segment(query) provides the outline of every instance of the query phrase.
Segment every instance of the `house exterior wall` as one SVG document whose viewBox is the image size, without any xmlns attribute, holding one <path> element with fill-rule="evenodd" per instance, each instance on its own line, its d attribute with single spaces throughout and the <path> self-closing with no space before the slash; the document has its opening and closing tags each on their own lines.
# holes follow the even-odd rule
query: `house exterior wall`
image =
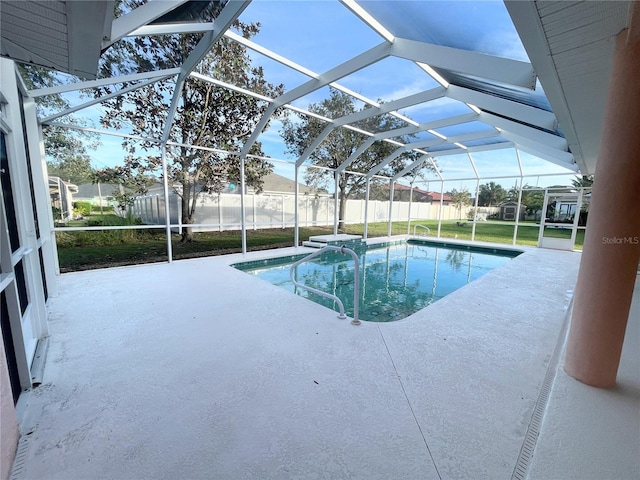
<svg viewBox="0 0 640 480">
<path fill-rule="evenodd" d="M 4 347 L 0 331 L 0 430 L 1 434 L 0 439 L 0 480 L 6 480 L 9 478 L 19 436 L 19 431 L 15 408 L 14 408 Z"/>
<path fill-rule="evenodd" d="M 0 172 L 0 287 L 3 340 L 0 344 L 0 428 L 2 432 L 0 445 L 1 479 L 8 478 L 19 437 L 18 418 L 13 402 L 23 390 L 32 388 L 32 362 L 39 340 L 48 335 L 46 303 L 49 297 L 57 294 L 56 270 L 57 264 L 51 208 L 44 158 L 44 148 L 36 116 L 35 101 L 26 95 L 26 90 L 17 79 L 14 62 L 0 57 L 0 161 L 2 165 Z"/>
</svg>

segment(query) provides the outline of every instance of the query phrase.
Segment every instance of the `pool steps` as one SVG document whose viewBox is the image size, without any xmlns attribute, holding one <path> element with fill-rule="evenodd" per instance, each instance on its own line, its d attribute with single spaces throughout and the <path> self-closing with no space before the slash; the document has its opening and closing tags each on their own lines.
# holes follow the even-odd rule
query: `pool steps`
<svg viewBox="0 0 640 480">
<path fill-rule="evenodd" d="M 339 234 L 337 235 L 326 235 L 310 236 L 308 241 L 304 241 L 302 245 L 307 247 L 318 248 L 323 248 L 326 246 L 335 246 L 339 247 L 343 246 L 357 251 L 366 248 L 366 241 L 363 241 L 362 236 L 358 235 Z"/>
</svg>

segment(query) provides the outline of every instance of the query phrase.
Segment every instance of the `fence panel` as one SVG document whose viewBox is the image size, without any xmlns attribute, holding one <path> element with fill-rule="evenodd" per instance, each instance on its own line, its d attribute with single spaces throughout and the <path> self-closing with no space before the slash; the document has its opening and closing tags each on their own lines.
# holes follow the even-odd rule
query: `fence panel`
<svg viewBox="0 0 640 480">
<path fill-rule="evenodd" d="M 245 216 L 248 229 L 294 227 L 295 217 L 295 196 L 290 194 L 246 194 L 245 199 Z M 212 225 L 205 227 L 194 227 L 194 231 L 208 231 L 239 230 L 241 226 L 241 199 L 239 194 L 222 194 L 218 195 L 199 195 L 194 223 Z M 301 226 L 333 226 L 334 201 L 332 197 L 302 195 L 299 198 L 299 221 Z M 411 202 L 411 219 L 437 220 L 441 213 L 441 220 L 466 220 L 470 207 L 465 207 L 460 211 L 452 205 L 444 205 L 419 202 Z M 130 211 L 145 224 L 164 224 L 164 201 L 162 196 L 148 195 L 136 198 Z M 365 214 L 365 200 L 349 199 L 346 206 L 345 223 L 350 224 L 363 223 Z M 389 201 L 370 200 L 368 210 L 368 222 L 385 222 L 389 220 Z M 169 197 L 171 224 L 181 225 L 181 198 L 172 192 Z M 409 214 L 409 202 L 393 201 L 392 221 L 407 221 Z M 477 210 L 486 216 L 499 211 L 498 207 L 481 207 Z M 174 227 L 173 231 L 178 231 L 180 227 Z"/>
</svg>

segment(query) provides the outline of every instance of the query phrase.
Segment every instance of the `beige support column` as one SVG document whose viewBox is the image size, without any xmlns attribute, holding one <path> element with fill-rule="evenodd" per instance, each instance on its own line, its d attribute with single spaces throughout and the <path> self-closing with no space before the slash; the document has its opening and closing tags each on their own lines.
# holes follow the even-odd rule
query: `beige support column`
<svg viewBox="0 0 640 480">
<path fill-rule="evenodd" d="M 617 37 L 604 126 L 594 183 L 584 246 L 574 300 L 574 306 L 564 368 L 569 375 L 586 384 L 602 388 L 612 388 L 615 384 L 640 254 L 640 116 L 640 38 L 632 22 L 630 30 L 623 31 Z M 635 7 L 634 22 L 640 24 L 640 9 Z"/>
</svg>

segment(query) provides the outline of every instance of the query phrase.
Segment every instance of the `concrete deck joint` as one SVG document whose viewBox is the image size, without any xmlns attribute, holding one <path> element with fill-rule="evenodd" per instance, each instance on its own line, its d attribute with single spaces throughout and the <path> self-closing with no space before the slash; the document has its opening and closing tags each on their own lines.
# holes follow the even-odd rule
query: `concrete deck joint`
<svg viewBox="0 0 640 480">
<path fill-rule="evenodd" d="M 376 325 L 382 341 L 390 360 L 408 406 L 425 445 L 427 452 L 437 474 L 439 479 L 442 480 L 442 477 L 439 471 L 436 463 L 421 426 L 415 413 L 413 407 L 405 389 L 402 378 L 397 369 L 391 353 L 385 340 L 384 335 L 379 325 Z"/>
</svg>

